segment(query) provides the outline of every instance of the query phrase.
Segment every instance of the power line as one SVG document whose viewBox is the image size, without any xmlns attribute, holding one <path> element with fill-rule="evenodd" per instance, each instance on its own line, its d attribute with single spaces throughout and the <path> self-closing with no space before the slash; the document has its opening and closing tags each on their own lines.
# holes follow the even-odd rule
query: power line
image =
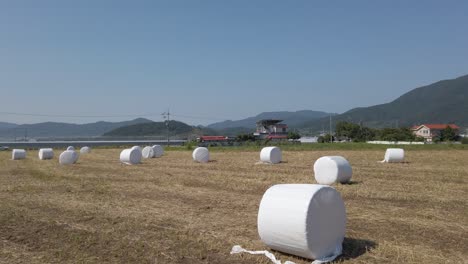
<svg viewBox="0 0 468 264">
<path fill-rule="evenodd" d="M 9 112 L 0 112 L 0 114 L 8 115 L 27 116 L 49 117 L 58 117 L 79 118 L 101 118 L 122 117 L 136 117 L 147 116 L 145 117 L 152 116 L 157 116 L 160 114 L 152 113 L 142 114 L 122 115 L 64 115 L 50 114 L 30 113 Z"/>
</svg>

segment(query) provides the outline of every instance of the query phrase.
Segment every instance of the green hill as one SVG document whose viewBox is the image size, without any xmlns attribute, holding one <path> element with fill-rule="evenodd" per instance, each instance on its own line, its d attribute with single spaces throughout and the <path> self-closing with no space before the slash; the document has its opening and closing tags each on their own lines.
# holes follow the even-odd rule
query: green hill
<svg viewBox="0 0 468 264">
<path fill-rule="evenodd" d="M 429 85 L 417 88 L 401 96 L 395 100 L 389 103 L 366 107 L 354 108 L 342 114 L 333 117 L 333 123 L 340 121 L 345 121 L 357 123 L 361 123 L 366 126 L 373 127 L 381 127 L 410 126 L 423 123 L 454 123 L 462 127 L 468 127 L 468 75 L 466 75 L 455 79 L 440 81 Z M 321 119 L 309 122 L 302 125 L 302 129 L 310 131 L 321 131 L 323 128 L 328 129 L 329 123 L 329 118 L 321 118 Z"/>
<path fill-rule="evenodd" d="M 142 136 L 167 136 L 167 127 L 165 122 L 151 122 L 149 123 L 145 123 L 126 126 L 118 128 L 103 134 L 103 136 L 112 137 L 126 137 L 131 136 L 135 137 Z M 200 135 L 217 135 L 217 132 L 211 129 L 206 128 L 202 127 L 194 127 L 178 121 L 172 120 L 169 123 L 169 133 L 171 137 L 175 137 L 184 138 L 192 137 Z"/>
</svg>

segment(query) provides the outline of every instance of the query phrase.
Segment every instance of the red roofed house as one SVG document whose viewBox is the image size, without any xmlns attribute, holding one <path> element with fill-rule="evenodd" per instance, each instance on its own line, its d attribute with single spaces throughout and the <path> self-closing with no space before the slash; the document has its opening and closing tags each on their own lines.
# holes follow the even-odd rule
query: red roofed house
<svg viewBox="0 0 468 264">
<path fill-rule="evenodd" d="M 432 142 L 433 138 L 440 135 L 442 130 L 443 130 L 448 126 L 455 130 L 455 133 L 458 134 L 460 129 L 457 125 L 453 124 L 420 124 L 422 125 L 413 126 L 411 130 L 412 130 L 415 135 L 421 137 L 425 138 L 426 141 L 431 142 Z"/>
</svg>

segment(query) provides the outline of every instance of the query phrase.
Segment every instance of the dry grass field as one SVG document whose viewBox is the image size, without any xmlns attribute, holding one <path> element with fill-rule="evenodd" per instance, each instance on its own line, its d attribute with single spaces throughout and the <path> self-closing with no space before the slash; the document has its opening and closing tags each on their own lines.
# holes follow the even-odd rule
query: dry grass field
<svg viewBox="0 0 468 264">
<path fill-rule="evenodd" d="M 276 165 L 257 165 L 258 151 L 227 151 L 211 153 L 212 162 L 205 164 L 192 163 L 191 151 L 169 151 L 160 159 L 144 160 L 143 164 L 136 166 L 121 165 L 118 160 L 120 149 L 96 149 L 90 154 L 81 156 L 78 164 L 60 167 L 56 157 L 49 161 L 38 161 L 37 151 L 29 151 L 27 160 L 10 161 L 11 152 L 0 152 L 0 263 L 270 263 L 265 257 L 242 254 L 229 255 L 232 245 L 239 244 L 248 249 L 259 250 L 268 249 L 259 239 L 256 226 L 258 206 L 264 191 L 272 185 L 282 183 L 314 183 L 312 168 L 314 160 L 324 155 L 341 155 L 347 158 L 353 166 L 353 184 L 335 186 L 341 193 L 346 205 L 348 221 L 343 255 L 335 262 L 352 263 L 468 263 L 468 150 L 407 150 L 407 164 L 382 164 L 377 162 L 383 158 L 383 150 L 358 150 L 283 151 L 284 163 Z M 274 252 L 279 259 L 308 264 L 312 261 Z"/>
</svg>

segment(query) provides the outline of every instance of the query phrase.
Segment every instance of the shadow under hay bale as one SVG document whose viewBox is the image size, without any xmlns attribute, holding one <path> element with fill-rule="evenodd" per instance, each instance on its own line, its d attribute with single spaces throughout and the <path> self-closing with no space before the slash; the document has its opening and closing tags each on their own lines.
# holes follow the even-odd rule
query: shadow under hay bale
<svg viewBox="0 0 468 264">
<path fill-rule="evenodd" d="M 335 260 L 348 260 L 356 258 L 360 256 L 377 247 L 377 243 L 373 242 L 373 241 L 365 239 L 358 239 L 345 237 L 344 241 L 343 242 L 343 250 L 342 255 L 341 255 Z"/>
<path fill-rule="evenodd" d="M 354 185 L 361 184 L 364 182 L 360 181 L 348 181 L 350 182 L 342 183 L 342 185 Z"/>
</svg>

